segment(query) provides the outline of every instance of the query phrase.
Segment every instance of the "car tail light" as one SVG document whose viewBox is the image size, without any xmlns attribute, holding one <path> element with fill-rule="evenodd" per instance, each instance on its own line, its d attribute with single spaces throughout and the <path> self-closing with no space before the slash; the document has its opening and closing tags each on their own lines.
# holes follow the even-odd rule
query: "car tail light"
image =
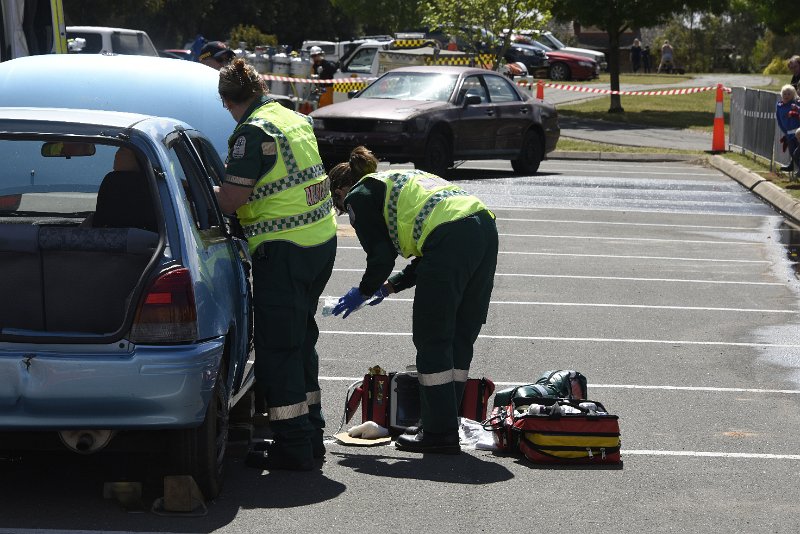
<svg viewBox="0 0 800 534">
<path fill-rule="evenodd" d="M 136 313 L 129 337 L 132 343 L 179 343 L 193 341 L 197 338 L 197 313 L 191 276 L 187 268 L 179 267 L 162 273 L 150 286 L 143 296 Z"/>
</svg>

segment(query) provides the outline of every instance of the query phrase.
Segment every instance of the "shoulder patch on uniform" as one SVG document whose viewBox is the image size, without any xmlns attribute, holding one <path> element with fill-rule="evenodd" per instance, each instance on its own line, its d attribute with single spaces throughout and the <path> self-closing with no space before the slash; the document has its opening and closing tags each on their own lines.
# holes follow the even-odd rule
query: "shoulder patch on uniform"
<svg viewBox="0 0 800 534">
<path fill-rule="evenodd" d="M 262 155 L 268 156 L 271 155 L 276 155 L 277 151 L 276 144 L 274 141 L 270 141 L 261 143 Z"/>
<path fill-rule="evenodd" d="M 240 159 L 245 156 L 246 143 L 246 139 L 244 135 L 240 135 L 235 141 L 232 150 L 231 157 L 236 159 Z"/>
<path fill-rule="evenodd" d="M 354 227 L 355 218 L 355 214 L 353 210 L 351 205 L 348 204 L 347 208 L 349 219 L 350 225 Z"/>
</svg>

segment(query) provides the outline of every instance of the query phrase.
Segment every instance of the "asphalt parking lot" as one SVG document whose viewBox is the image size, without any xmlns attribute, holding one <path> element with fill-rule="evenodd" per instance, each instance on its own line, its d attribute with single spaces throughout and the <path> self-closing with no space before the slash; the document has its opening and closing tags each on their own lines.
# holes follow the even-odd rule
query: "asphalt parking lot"
<svg viewBox="0 0 800 534">
<path fill-rule="evenodd" d="M 449 178 L 481 197 L 497 215 L 501 250 L 489 318 L 476 345 L 471 377 L 491 377 L 499 387 L 530 382 L 549 369 L 577 369 L 589 378 L 589 396 L 620 416 L 623 466 L 607 468 L 546 468 L 530 465 L 524 458 L 470 450 L 459 456 L 415 456 L 390 447 L 354 448 L 331 442 L 320 473 L 263 473 L 246 468 L 234 450 L 229 456 L 227 486 L 203 518 L 176 518 L 123 511 L 116 503 L 102 499 L 102 483 L 109 471 L 73 456 L 0 463 L 0 533 L 84 531 L 165 532 L 331 532 L 373 531 L 495 532 L 554 528 L 579 532 L 797 532 L 800 522 L 796 510 L 800 457 L 796 429 L 800 420 L 799 295 L 792 230 L 770 206 L 717 170 L 686 162 L 611 162 L 555 160 L 544 162 L 537 177 L 515 177 L 506 163 L 465 164 Z M 323 401 L 331 435 L 338 428 L 346 387 L 373 365 L 400 371 L 414 359 L 410 322 L 413 290 L 343 319 L 319 318 Z M 338 297 L 358 282 L 364 266 L 364 254 L 342 217 L 336 267 L 325 294 Z M 36 513 L 40 502 L 47 502 L 47 517 Z"/>
</svg>

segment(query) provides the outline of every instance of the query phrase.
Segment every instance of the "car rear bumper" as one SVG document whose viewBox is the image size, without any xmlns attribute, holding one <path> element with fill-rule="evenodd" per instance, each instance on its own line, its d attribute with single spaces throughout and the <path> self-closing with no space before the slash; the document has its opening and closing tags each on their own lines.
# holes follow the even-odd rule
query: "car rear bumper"
<svg viewBox="0 0 800 534">
<path fill-rule="evenodd" d="M 13 343 L 0 343 L 0 430 L 123 429 L 173 428 L 196 426 L 203 421 L 217 375 L 224 348 L 224 337 L 190 345 L 148 346 L 121 343 L 99 346 L 49 346 Z"/>
</svg>

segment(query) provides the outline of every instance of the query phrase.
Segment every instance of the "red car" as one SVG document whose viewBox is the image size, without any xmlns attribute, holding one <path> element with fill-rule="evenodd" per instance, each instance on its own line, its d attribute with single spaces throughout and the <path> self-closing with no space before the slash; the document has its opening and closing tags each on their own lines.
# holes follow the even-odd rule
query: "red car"
<svg viewBox="0 0 800 534">
<path fill-rule="evenodd" d="M 548 70 L 548 77 L 553 80 L 557 81 L 574 80 L 591 80 L 599 77 L 600 69 L 599 64 L 593 59 L 586 57 L 557 51 L 537 41 L 526 38 L 523 45 L 520 40 L 515 43 L 515 47 L 529 46 L 544 51 L 547 56 L 549 65 Z"/>
</svg>

